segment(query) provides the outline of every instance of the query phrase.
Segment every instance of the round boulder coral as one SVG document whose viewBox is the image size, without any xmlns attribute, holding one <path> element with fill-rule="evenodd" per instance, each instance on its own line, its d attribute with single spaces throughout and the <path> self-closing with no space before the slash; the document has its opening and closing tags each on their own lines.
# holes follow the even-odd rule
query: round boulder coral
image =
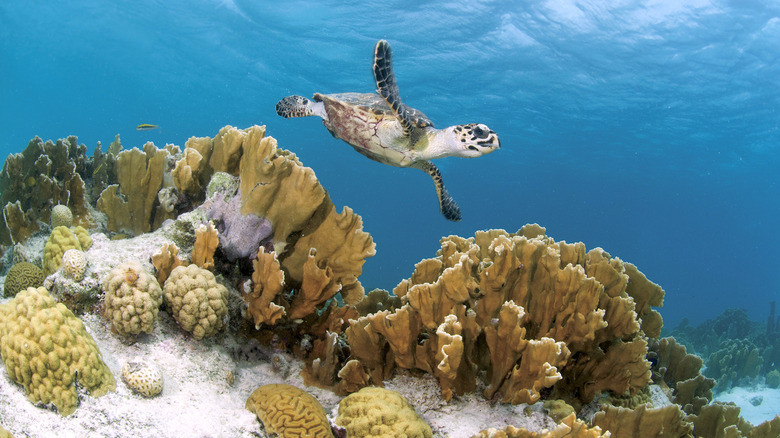
<svg viewBox="0 0 780 438">
<path fill-rule="evenodd" d="M 135 392 L 145 397 L 153 397 L 161 393 L 163 388 L 163 375 L 158 366 L 152 362 L 141 359 L 135 359 L 125 364 L 122 369 L 122 379 L 127 386 Z"/>
<path fill-rule="evenodd" d="M 143 270 L 139 263 L 132 261 L 122 263 L 111 271 L 103 282 L 104 300 L 104 316 L 111 322 L 113 330 L 120 335 L 131 338 L 142 332 L 151 333 L 158 315 L 159 308 L 162 303 L 162 290 L 155 277 Z"/>
<path fill-rule="evenodd" d="M 27 262 L 19 262 L 12 266 L 9 270 L 6 277 L 4 287 L 4 296 L 14 296 L 20 291 L 30 287 L 37 287 L 42 286 L 45 277 L 42 270 L 34 264 Z"/>
<path fill-rule="evenodd" d="M 193 264 L 188 266 L 177 266 L 171 273 L 164 285 L 164 297 L 166 305 L 181 328 L 191 333 L 197 339 L 213 335 L 226 326 L 228 312 L 227 303 L 228 293 L 226 288 L 217 282 L 213 274 L 209 271 Z"/>
<path fill-rule="evenodd" d="M 101 358 L 100 352 L 92 337 L 87 333 L 81 320 L 62 304 L 55 301 L 43 287 L 22 290 L 8 303 L 0 306 L 0 332 L 2 336 L 0 343 L 0 352 L 10 379 L 24 386 L 28 398 L 32 403 L 53 404 L 63 417 L 74 412 L 78 404 L 78 388 L 86 389 L 93 397 L 99 397 L 115 389 L 116 384 L 112 374 Z"/>
<path fill-rule="evenodd" d="M 416 413 L 411 405 L 400 393 L 383 388 L 375 387 L 367 387 L 344 398 L 339 404 L 338 415 L 336 419 L 336 425 L 346 428 L 347 436 L 355 436 L 377 438 L 388 438 L 401 436 L 427 438 L 432 437 L 432 429 Z"/>
<path fill-rule="evenodd" d="M 62 270 L 67 276 L 78 282 L 82 280 L 86 271 L 87 265 L 87 260 L 83 251 L 76 249 L 67 249 L 62 256 Z"/>
<path fill-rule="evenodd" d="M 50 220 L 52 229 L 60 226 L 71 227 L 73 220 L 73 216 L 71 210 L 67 206 L 63 205 L 57 205 L 52 208 L 51 213 L 51 218 Z"/>
</svg>

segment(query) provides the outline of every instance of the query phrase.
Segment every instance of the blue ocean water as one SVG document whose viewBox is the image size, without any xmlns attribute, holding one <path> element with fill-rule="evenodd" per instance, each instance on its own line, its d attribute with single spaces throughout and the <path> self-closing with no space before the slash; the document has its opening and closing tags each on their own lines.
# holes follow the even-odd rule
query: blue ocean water
<svg viewBox="0 0 780 438">
<path fill-rule="evenodd" d="M 267 124 L 268 133 L 312 167 L 338 207 L 348 205 L 360 214 L 377 245 L 377 255 L 367 261 L 361 281 L 366 288 L 393 288 L 421 258 L 433 257 L 443 235 L 471 236 L 477 229 L 502 228 L 513 231 L 526 223 L 538 222 L 557 240 L 580 241 L 631 262 L 667 291 L 662 314 L 668 327 L 687 317 L 694 322 L 719 315 L 725 308 L 744 307 L 754 319 L 765 320 L 769 301 L 779 299 L 777 254 L 780 243 L 780 129 L 780 4 L 755 1 L 669 0 L 607 2 L 591 0 L 429 2 L 405 1 L 308 1 L 262 2 L 245 0 L 135 1 L 90 0 L 74 2 L 1 2 L 0 7 L 0 154 L 20 152 L 34 135 L 54 139 L 74 134 L 92 150 L 98 140 L 106 147 L 118 132 L 126 148 L 147 142 L 183 144 L 191 136 L 213 136 L 223 125 Z M 405 103 L 426 113 L 438 127 L 471 122 L 486 123 L 501 136 L 502 150 L 475 160 L 452 158 L 438 160 L 446 185 L 464 213 L 461 223 L 448 222 L 440 215 L 430 178 L 418 170 L 394 168 L 369 161 L 329 135 L 317 119 L 284 120 L 274 113 L 274 103 L 285 95 L 374 90 L 370 63 L 375 42 L 383 37 L 392 43 L 399 86 Z M 160 130 L 137 132 L 138 123 L 160 124 Z"/>
</svg>

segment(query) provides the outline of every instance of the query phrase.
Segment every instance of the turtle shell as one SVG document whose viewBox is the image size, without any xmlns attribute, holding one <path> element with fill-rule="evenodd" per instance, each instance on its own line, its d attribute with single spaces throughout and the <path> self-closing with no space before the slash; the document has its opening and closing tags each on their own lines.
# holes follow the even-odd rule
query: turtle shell
<svg viewBox="0 0 780 438">
<path fill-rule="evenodd" d="M 316 101 L 321 101 L 327 103 L 328 100 L 335 100 L 358 107 L 362 110 L 373 113 L 378 116 L 389 116 L 396 117 L 393 111 L 379 94 L 375 93 L 347 93 L 329 94 L 325 95 L 317 93 L 312 97 Z M 408 114 L 411 121 L 416 128 L 433 127 L 433 124 L 425 114 L 418 110 L 412 108 L 408 108 Z"/>
</svg>

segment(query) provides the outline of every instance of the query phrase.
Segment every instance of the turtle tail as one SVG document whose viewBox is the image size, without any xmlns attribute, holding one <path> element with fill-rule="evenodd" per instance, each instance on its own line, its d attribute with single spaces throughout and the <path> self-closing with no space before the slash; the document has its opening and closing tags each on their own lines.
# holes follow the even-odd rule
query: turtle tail
<svg viewBox="0 0 780 438">
<path fill-rule="evenodd" d="M 461 221 L 461 213 L 457 204 L 445 188 L 440 171 L 434 164 L 429 161 L 420 161 L 411 166 L 426 172 L 433 180 L 438 198 L 441 212 L 446 219 L 452 221 Z"/>
<path fill-rule="evenodd" d="M 312 101 L 302 96 L 292 95 L 293 96 L 288 96 L 280 100 L 275 107 L 277 114 L 285 118 L 289 118 L 306 117 L 316 115 Z"/>
</svg>

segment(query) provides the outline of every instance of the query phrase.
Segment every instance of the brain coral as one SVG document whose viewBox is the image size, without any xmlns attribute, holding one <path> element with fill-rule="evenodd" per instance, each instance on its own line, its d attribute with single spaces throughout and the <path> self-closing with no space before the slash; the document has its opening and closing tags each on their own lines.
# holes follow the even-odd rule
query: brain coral
<svg viewBox="0 0 780 438">
<path fill-rule="evenodd" d="M 159 368 L 152 362 L 141 359 L 135 359 L 125 364 L 122 369 L 122 379 L 129 388 L 135 392 L 145 397 L 153 397 L 161 393 L 163 388 L 163 378 L 162 373 Z"/>
<path fill-rule="evenodd" d="M 87 231 L 82 227 L 75 227 L 73 231 L 67 227 L 63 226 L 59 226 L 54 228 L 44 248 L 43 265 L 43 271 L 46 276 L 50 275 L 56 271 L 62 264 L 62 257 L 65 251 L 71 249 L 86 250 L 91 246 L 92 240 Z"/>
<path fill-rule="evenodd" d="M 166 305 L 171 312 L 174 318 L 184 330 L 191 332 L 196 339 L 214 335 L 227 324 L 227 303 L 228 293 L 226 288 L 217 282 L 213 274 L 207 270 L 194 265 L 185 266 L 177 266 L 171 273 L 164 285 L 164 297 Z"/>
<path fill-rule="evenodd" d="M 245 405 L 246 409 L 256 414 L 269 435 L 275 434 L 282 438 L 306 437 L 319 438 L 332 438 L 333 435 L 324 408 L 313 396 L 294 386 L 283 384 L 270 384 L 259 387 L 251 394 Z"/>
<path fill-rule="evenodd" d="M 162 291 L 155 277 L 144 271 L 140 264 L 132 260 L 121 264 L 111 271 L 103 282 L 104 300 L 104 316 L 111 322 L 113 330 L 120 335 L 131 338 L 142 332 L 151 333 L 158 314 L 159 308 L 162 303 Z"/>
<path fill-rule="evenodd" d="M 82 323 L 68 308 L 54 300 L 42 286 L 21 291 L 8 303 L 0 306 L 0 352 L 10 378 L 23 386 L 31 403 L 54 404 L 62 417 L 74 412 L 78 403 L 76 382 L 97 398 L 116 388 L 114 377 L 101 358 L 101 354 L 91 336 L 86 332 Z"/>
<path fill-rule="evenodd" d="M 73 216 L 71 210 L 65 205 L 57 205 L 52 208 L 51 213 L 51 217 L 50 219 L 52 229 L 60 226 L 71 227 L 73 220 Z"/>
<path fill-rule="evenodd" d="M 87 261 L 83 251 L 76 249 L 67 249 L 62 256 L 62 268 L 64 273 L 69 277 L 76 281 L 81 281 L 84 277 L 87 266 Z"/>
<path fill-rule="evenodd" d="M 404 436 L 411 438 L 415 437 L 426 438 L 432 437 L 432 430 L 416 413 L 414 409 L 404 397 L 397 392 L 378 387 L 367 387 L 346 397 L 339 403 L 338 416 L 335 421 L 337 425 L 346 428 L 347 436 L 364 437 L 388 438 Z"/>
<path fill-rule="evenodd" d="M 27 262 L 19 262 L 10 268 L 5 279 L 4 292 L 4 296 L 13 296 L 20 291 L 30 287 L 38 287 L 42 285 L 45 277 L 42 270 L 34 264 Z"/>
</svg>

